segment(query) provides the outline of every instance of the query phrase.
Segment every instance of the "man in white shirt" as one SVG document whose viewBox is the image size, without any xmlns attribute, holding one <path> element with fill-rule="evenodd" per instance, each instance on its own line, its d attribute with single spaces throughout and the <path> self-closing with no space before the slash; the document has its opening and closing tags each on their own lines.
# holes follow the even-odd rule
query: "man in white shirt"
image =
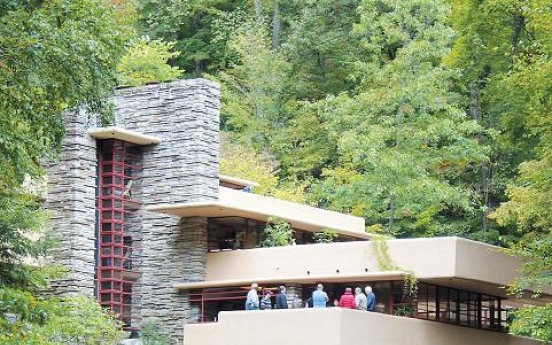
<svg viewBox="0 0 552 345">
<path fill-rule="evenodd" d="M 356 309 L 366 311 L 367 309 L 367 298 L 365 294 L 363 293 L 361 288 L 360 287 L 356 287 L 358 288 L 355 288 L 355 299 Z"/>
<path fill-rule="evenodd" d="M 253 283 L 247 295 L 245 306 L 246 311 L 247 310 L 258 310 L 259 308 L 259 300 L 257 291 L 258 287 L 258 283 Z"/>
</svg>

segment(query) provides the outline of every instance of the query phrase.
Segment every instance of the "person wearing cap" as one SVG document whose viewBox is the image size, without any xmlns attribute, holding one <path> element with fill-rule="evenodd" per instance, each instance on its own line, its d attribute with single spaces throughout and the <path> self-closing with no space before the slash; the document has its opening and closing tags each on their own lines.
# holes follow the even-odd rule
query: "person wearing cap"
<svg viewBox="0 0 552 345">
<path fill-rule="evenodd" d="M 264 293 L 259 306 L 261 310 L 271 310 L 272 308 L 272 300 L 271 302 L 272 293 L 271 291 L 267 289 Z"/>
<path fill-rule="evenodd" d="M 275 305 L 275 309 L 287 309 L 288 307 L 286 292 L 286 290 L 285 286 L 280 286 L 279 288 L 279 292 L 276 297 Z"/>
<path fill-rule="evenodd" d="M 259 300 L 257 291 L 258 287 L 258 283 L 252 283 L 251 288 L 248 293 L 246 298 L 245 309 L 248 310 L 258 310 L 259 308 Z"/>
</svg>

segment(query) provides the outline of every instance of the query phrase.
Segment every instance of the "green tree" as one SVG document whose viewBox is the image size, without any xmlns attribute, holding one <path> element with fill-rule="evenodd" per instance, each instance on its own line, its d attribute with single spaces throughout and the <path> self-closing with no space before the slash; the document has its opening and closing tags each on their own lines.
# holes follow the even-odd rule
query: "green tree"
<svg viewBox="0 0 552 345">
<path fill-rule="evenodd" d="M 327 229 L 325 230 L 313 233 L 313 239 L 315 243 L 331 243 L 335 241 L 338 237 L 338 233 L 333 230 Z"/>
<path fill-rule="evenodd" d="M 534 149 L 541 135 L 535 129 L 546 101 L 550 31 L 549 1 L 481 1 L 465 0 L 400 2 L 347 0 L 331 1 L 187 1 L 177 0 L 163 1 L 143 0 L 144 21 L 156 36 L 178 41 L 178 48 L 186 57 L 178 62 L 195 69 L 193 73 L 210 72 L 221 81 L 223 98 L 222 115 L 224 128 L 243 145 L 250 146 L 263 155 L 267 152 L 277 160 L 277 174 L 281 180 L 302 181 L 312 203 L 365 216 L 369 223 L 395 228 L 397 235 L 421 235 L 452 234 L 502 244 L 520 237 L 513 225 L 498 225 L 487 216 L 499 203 L 507 200 L 506 187 L 512 180 L 520 162 L 538 159 Z"/>
<path fill-rule="evenodd" d="M 544 306 L 534 306 L 521 308 L 515 312 L 515 316 L 513 321 L 510 326 L 510 332 L 516 335 L 530 337 L 547 341 L 552 341 L 552 305 L 549 304 Z"/>
<path fill-rule="evenodd" d="M 242 142 L 252 145 L 259 151 L 268 149 L 281 163 L 279 176 L 285 177 L 307 179 L 312 175 L 318 175 L 323 165 L 327 163 L 335 147 L 327 140 L 322 120 L 307 101 L 298 100 L 297 86 L 294 82 L 294 71 L 285 52 L 285 47 L 281 50 L 273 50 L 269 34 L 264 23 L 248 22 L 240 27 L 229 42 L 229 46 L 235 53 L 239 60 L 230 69 L 221 73 L 223 106 L 222 117 L 226 129 L 234 132 L 234 136 L 240 138 Z"/>
<path fill-rule="evenodd" d="M 40 173 L 40 160 L 45 157 L 53 157 L 64 133 L 62 114 L 65 110 L 84 108 L 89 111 L 104 113 L 106 109 L 105 98 L 114 86 L 115 66 L 122 53 L 123 39 L 107 2 L 99 0 L 70 1 L 65 0 L 42 2 L 12 1 L 0 3 L 0 112 L 0 163 L 3 173 L 0 179 L 0 212 L 1 224 L 0 237 L 3 249 L 0 255 L 0 263 L 12 265 L 24 256 L 32 254 L 30 241 L 24 237 L 23 229 L 31 230 L 36 228 L 38 206 L 20 187 L 25 176 L 36 178 Z M 13 277 L 0 276 L 0 281 L 10 281 Z"/>
<path fill-rule="evenodd" d="M 492 216 L 497 218 L 499 224 L 514 224 L 523 235 L 520 241 L 513 244 L 509 251 L 512 255 L 525 258 L 525 262 L 520 271 L 521 276 L 514 282 L 510 289 L 511 293 L 519 295 L 528 290 L 533 290 L 535 299 L 540 296 L 543 287 L 552 285 L 552 277 L 550 273 L 552 269 L 552 215 L 550 208 L 552 201 L 552 151 L 550 136 L 546 136 L 547 145 L 542 149 L 542 159 L 523 163 L 516 184 L 511 184 L 508 188 L 509 201 L 502 204 Z M 552 304 L 539 307 L 524 307 L 514 312 L 514 318 L 510 331 L 515 334 L 532 337 L 552 342 L 552 316 L 551 312 Z"/>
<path fill-rule="evenodd" d="M 170 335 L 166 332 L 158 321 L 154 319 L 148 319 L 141 327 L 141 340 L 144 345 L 170 345 Z"/>
<path fill-rule="evenodd" d="M 512 285 L 511 293 L 518 294 L 527 289 L 535 291 L 534 297 L 538 298 L 544 286 L 550 286 L 552 282 L 551 270 L 552 266 L 552 213 L 550 207 L 552 203 L 552 106 L 552 62 L 549 57 L 552 52 L 552 39 L 549 34 L 552 27 L 552 15 L 548 9 L 552 3 L 548 1 L 530 1 L 526 3 L 511 3 L 503 4 L 509 13 L 515 13 L 518 19 L 519 35 L 511 36 L 519 40 L 513 40 L 511 55 L 511 66 L 509 70 L 496 78 L 496 85 L 492 86 L 493 100 L 497 106 L 501 104 L 501 123 L 504 127 L 503 143 L 525 151 L 523 155 L 524 161 L 519 165 L 518 176 L 507 184 L 508 201 L 502 203 L 492 216 L 503 226 L 514 226 L 522 236 L 521 240 L 512 244 L 510 251 L 512 255 L 527 258 L 520 271 L 521 275 Z M 540 307 L 530 307 L 522 308 L 516 312 L 511 329 L 513 333 L 551 341 L 552 336 L 550 332 L 552 321 L 550 304 Z M 514 22 L 512 33 L 518 33 Z"/>
<path fill-rule="evenodd" d="M 510 291 L 518 296 L 527 290 L 533 290 L 535 299 L 540 296 L 543 287 L 552 285 L 552 222 L 552 213 L 549 208 L 552 203 L 552 141 L 550 123 L 549 119 L 548 134 L 542 137 L 544 146 L 539 149 L 541 159 L 523 163 L 520 168 L 519 176 L 514 183 L 510 184 L 507 191 L 510 200 L 502 204 L 492 216 L 496 218 L 501 225 L 512 224 L 523 234 L 521 240 L 513 244 L 509 251 L 512 255 L 525 258 L 525 262 L 520 271 L 521 276 L 512 284 Z M 551 303 L 541 307 L 525 307 L 515 311 L 511 331 L 515 334 L 534 337 L 543 340 L 552 341 L 551 324 L 552 326 Z"/>
<path fill-rule="evenodd" d="M 248 22 L 239 28 L 229 43 L 229 48 L 235 51 L 240 61 L 227 71 L 220 74 L 220 78 L 223 83 L 223 120 L 227 126 L 245 136 L 244 140 L 254 144 L 258 147 L 266 147 L 275 128 L 279 126 L 284 120 L 285 114 L 284 103 L 289 71 L 289 65 L 282 54 L 272 50 L 268 34 L 263 25 L 256 22 Z"/>
<path fill-rule="evenodd" d="M 354 80 L 350 78 L 352 64 L 362 53 L 360 41 L 350 35 L 353 25 L 359 21 L 359 14 L 356 10 L 360 0 L 308 0 L 301 2 L 297 9 L 290 8 L 287 14 L 290 23 L 286 39 L 282 46 L 289 58 L 292 68 L 294 78 L 294 92 L 297 99 L 313 101 L 324 99 L 327 94 L 335 94 L 353 89 L 356 84 Z"/>
<path fill-rule="evenodd" d="M 62 112 L 69 109 L 84 108 L 92 112 L 105 114 L 106 107 L 105 100 L 114 85 L 115 63 L 120 59 L 124 38 L 112 16 L 111 8 L 105 0 L 86 0 L 80 1 L 60 0 L 40 2 L 18 1 L 0 1 L 0 113 L 0 166 L 3 172 L 0 182 L 0 189 L 19 185 L 26 173 L 37 175 L 39 168 L 39 159 L 44 156 L 52 155 L 64 132 Z"/>
<path fill-rule="evenodd" d="M 534 57 L 541 56 L 546 28 L 538 28 L 534 25 L 545 20 L 545 2 L 530 1 L 524 2 L 506 0 L 492 1 L 450 0 L 452 7 L 451 22 L 459 34 L 451 52 L 446 58 L 446 64 L 462 70 L 462 77 L 459 81 L 458 88 L 469 100 L 465 107 L 474 121 L 495 134 L 491 136 L 479 136 L 477 140 L 491 147 L 490 160 L 474 168 L 471 174 L 467 174 L 463 179 L 475 181 L 469 184 L 480 196 L 476 201 L 477 216 L 481 220 L 473 224 L 480 228 L 477 238 L 493 242 L 503 238 L 502 243 L 517 236 L 511 227 L 498 227 L 489 221 L 488 214 L 502 202 L 506 200 L 505 191 L 506 185 L 514 176 L 517 165 L 533 156 L 534 137 L 527 136 L 524 113 L 528 110 L 524 97 L 528 96 L 522 89 L 510 86 L 511 74 L 520 67 L 518 62 L 529 56 Z"/>
<path fill-rule="evenodd" d="M 227 175 L 247 179 L 257 182 L 259 186 L 254 188 L 252 192 L 262 195 L 270 196 L 294 202 L 305 202 L 304 185 L 295 181 L 280 181 L 278 177 L 274 172 L 277 168 L 277 162 L 268 153 L 258 154 L 252 149 L 231 140 L 228 135 L 221 135 L 221 149 L 220 172 Z"/>
<path fill-rule="evenodd" d="M 0 343 L 7 345 L 66 345 L 77 344 L 89 345 L 102 343 L 108 345 L 118 344 L 122 337 L 122 332 L 117 321 L 108 314 L 95 300 L 77 295 L 61 299 L 53 298 L 37 298 L 32 294 L 23 290 L 8 288 L 0 288 L 0 308 L 3 312 L 3 317 L 0 317 Z"/>
<path fill-rule="evenodd" d="M 324 112 L 332 140 L 337 141 L 340 160 L 339 167 L 324 170 L 324 180 L 315 186 L 314 193 L 322 205 L 342 211 L 352 212 L 366 217 L 370 223 L 386 223 L 388 233 L 397 236 L 427 236 L 441 233 L 443 219 L 448 213 L 471 213 L 471 193 L 457 182 L 457 177 L 474 163 L 485 160 L 485 148 L 480 146 L 475 137 L 481 130 L 461 109 L 459 95 L 451 90 L 457 73 L 441 66 L 441 59 L 448 51 L 453 38 L 453 31 L 446 26 L 447 6 L 440 1 L 426 0 L 405 2 L 392 0 L 384 1 L 364 0 L 359 5 L 360 22 L 354 29 L 354 34 L 361 37 L 367 58 L 356 61 L 354 77 L 361 81 L 355 93 L 330 97 L 319 105 L 320 111 Z"/>
<path fill-rule="evenodd" d="M 167 43 L 160 40 L 152 40 L 147 37 L 142 37 L 134 41 L 129 47 L 116 68 L 119 75 L 119 85 L 139 86 L 149 82 L 161 82 L 176 79 L 180 77 L 183 72 L 176 67 L 171 67 L 168 63 L 169 59 L 179 56 L 179 52 L 170 52 L 175 43 Z"/>
<path fill-rule="evenodd" d="M 27 267 L 23 265 L 23 259 L 31 257 L 37 257 L 45 254 L 46 247 L 35 239 L 40 236 L 41 227 L 46 217 L 39 209 L 39 204 L 34 200 L 32 195 L 25 195 L 14 193 L 7 193 L 5 192 L 0 194 L 0 289 L 4 286 L 19 287 L 25 287 L 29 285 L 35 285 L 32 274 Z"/>
<path fill-rule="evenodd" d="M 2 344 L 95 344 L 99 343 L 114 344 L 118 332 L 110 318 L 93 302 L 86 302 L 77 297 L 61 300 L 39 297 L 41 289 L 47 288 L 48 272 L 25 265 L 26 260 L 36 260 L 46 248 L 37 240 L 44 216 L 39 210 L 38 198 L 22 186 L 25 179 L 37 180 L 41 174 L 40 162 L 45 158 L 54 158 L 64 133 L 63 112 L 84 110 L 109 116 L 109 108 L 105 100 L 115 84 L 115 66 L 122 54 L 125 37 L 109 2 L 101 0 L 68 0 L 26 1 L 0 1 L 0 114 L 0 207 L 0 317 L 0 337 Z M 88 313 L 89 308 L 96 308 Z"/>
<path fill-rule="evenodd" d="M 294 231 L 289 223 L 270 217 L 268 221 L 264 230 L 264 237 L 261 243 L 261 247 L 272 247 L 287 246 L 292 244 L 293 235 Z"/>
<path fill-rule="evenodd" d="M 214 0 L 138 0 L 139 7 L 140 21 L 145 32 L 155 38 L 159 38 L 169 41 L 176 41 L 175 49 L 181 53 L 175 61 L 178 67 L 195 76 L 199 76 L 204 72 L 216 72 L 221 68 L 225 68 L 230 60 L 230 56 L 226 53 L 226 37 L 220 35 L 216 29 L 221 27 L 217 25 L 219 19 L 229 13 L 239 12 L 241 8 L 245 8 L 248 1 Z"/>
</svg>

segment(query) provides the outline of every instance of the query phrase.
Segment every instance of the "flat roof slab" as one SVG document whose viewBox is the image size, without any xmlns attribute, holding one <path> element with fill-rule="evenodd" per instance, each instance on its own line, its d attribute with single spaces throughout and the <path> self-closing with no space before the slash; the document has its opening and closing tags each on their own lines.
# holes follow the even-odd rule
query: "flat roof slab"
<svg viewBox="0 0 552 345">
<path fill-rule="evenodd" d="M 306 205 L 281 200 L 250 193 L 235 190 L 220 186 L 219 191 L 219 199 L 215 201 L 168 204 L 149 206 L 147 210 L 183 217 L 239 217 L 253 219 L 266 222 L 271 217 L 285 221 L 291 224 L 293 228 L 313 232 L 328 230 L 333 230 L 340 234 L 361 239 L 369 239 L 374 235 L 365 232 L 365 224 L 363 218 L 321 209 Z"/>
<path fill-rule="evenodd" d="M 132 143 L 138 145 L 150 145 L 159 144 L 161 141 L 161 139 L 153 136 L 140 133 L 113 126 L 109 127 L 102 127 L 91 129 L 88 132 L 93 138 L 98 139 L 116 139 Z"/>
</svg>

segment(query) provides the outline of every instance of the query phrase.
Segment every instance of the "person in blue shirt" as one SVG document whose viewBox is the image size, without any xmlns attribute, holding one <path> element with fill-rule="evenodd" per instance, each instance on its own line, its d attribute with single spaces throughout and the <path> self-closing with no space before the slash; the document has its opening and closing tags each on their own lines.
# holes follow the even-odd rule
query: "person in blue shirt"
<svg viewBox="0 0 552 345">
<path fill-rule="evenodd" d="M 323 286 L 322 284 L 318 284 L 316 289 L 312 294 L 312 298 L 313 308 L 325 308 L 326 304 L 329 300 L 328 295 L 323 290 Z"/>
<path fill-rule="evenodd" d="M 376 301 L 376 297 L 372 290 L 373 289 L 369 286 L 366 286 L 365 290 L 366 294 L 366 298 L 367 302 L 366 304 L 367 306 L 366 310 L 371 312 L 375 311 Z"/>
</svg>

